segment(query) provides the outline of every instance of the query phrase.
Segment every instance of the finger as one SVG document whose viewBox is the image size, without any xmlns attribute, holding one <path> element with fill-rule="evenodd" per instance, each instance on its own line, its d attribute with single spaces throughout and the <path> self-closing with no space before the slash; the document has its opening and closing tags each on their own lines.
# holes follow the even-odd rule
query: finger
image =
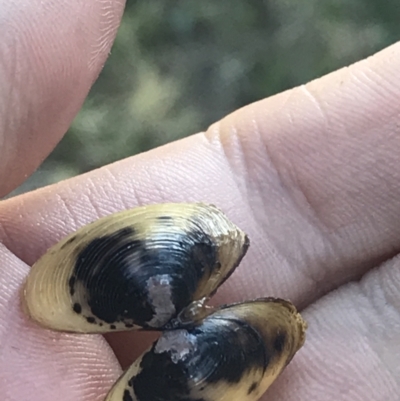
<svg viewBox="0 0 400 401">
<path fill-rule="evenodd" d="M 400 103 L 393 100 L 400 95 L 400 79 L 396 72 L 400 66 L 400 46 L 396 45 L 348 69 L 339 71 L 309 85 L 266 100 L 239 111 L 211 128 L 206 135 L 198 135 L 42 190 L 3 202 L 0 206 L 0 217 L 3 242 L 29 265 L 59 238 L 97 217 L 140 204 L 167 201 L 208 201 L 216 204 L 250 235 L 251 247 L 244 261 L 220 292 L 217 301 L 224 302 L 268 295 L 289 298 L 302 307 L 341 284 L 362 274 L 377 263 L 398 251 L 400 234 L 399 214 L 398 155 L 400 144 L 398 139 Z M 382 86 L 390 78 L 393 86 L 382 92 Z M 136 351 L 128 342 L 126 355 L 134 355 Z M 325 108 L 324 116 L 319 112 L 315 99 Z M 378 125 L 371 123 L 371 114 Z"/>
<path fill-rule="evenodd" d="M 359 400 L 396 401 L 400 390 L 400 369 L 399 365 L 400 347 L 398 339 L 400 335 L 400 258 L 396 257 L 381 267 L 370 272 L 359 282 L 349 284 L 325 297 L 304 312 L 309 325 L 309 329 L 305 346 L 284 374 L 277 381 L 264 399 L 274 401 L 311 400 L 332 401 L 336 400 L 347 401 Z"/>
<path fill-rule="evenodd" d="M 310 295 L 318 287 L 324 291 L 353 275 L 362 273 L 369 263 L 382 259 L 398 250 L 400 188 L 398 178 L 400 136 L 396 135 L 400 110 L 399 102 L 394 101 L 400 94 L 400 78 L 396 72 L 400 64 L 400 43 L 357 65 L 337 72 L 311 84 L 306 89 L 300 88 L 263 101 L 235 113 L 210 129 L 206 135 L 198 135 L 45 189 L 3 202 L 0 216 L 6 245 L 26 262 L 31 263 L 61 236 L 102 215 L 143 203 L 167 201 L 203 200 L 216 203 L 249 232 L 252 243 L 247 265 L 261 266 L 254 276 L 245 278 L 248 287 L 254 286 L 253 292 L 265 293 L 265 282 L 258 279 L 273 271 L 280 291 L 299 300 L 302 293 Z M 316 97 L 325 110 L 325 117 L 316 108 Z M 295 277 L 298 290 L 287 288 Z M 391 88 L 382 92 L 382 87 L 391 78 Z M 276 290 L 271 282 L 268 290 Z"/>
<path fill-rule="evenodd" d="M 41 329 L 27 319 L 21 312 L 19 294 L 22 281 L 28 271 L 28 267 L 0 245 L 0 256 L 2 263 L 0 274 L 0 336 L 1 350 L 0 377 L 1 399 L 8 401 L 30 400 L 35 401 L 53 401 L 57 399 L 64 401 L 101 401 L 120 372 L 118 363 L 104 340 L 99 336 L 80 336 L 57 333 Z"/>
<path fill-rule="evenodd" d="M 123 0 L 118 0 L 107 2 L 99 0 L 77 1 L 48 1 L 32 0 L 28 2 L 22 0 L 14 1 L 0 0 L 0 6 L 2 21 L 0 28 L 1 43 L 0 48 L 0 133 L 0 197 L 5 195 L 17 186 L 31 174 L 51 151 L 67 130 L 103 65 L 115 36 L 123 9 Z"/>
</svg>

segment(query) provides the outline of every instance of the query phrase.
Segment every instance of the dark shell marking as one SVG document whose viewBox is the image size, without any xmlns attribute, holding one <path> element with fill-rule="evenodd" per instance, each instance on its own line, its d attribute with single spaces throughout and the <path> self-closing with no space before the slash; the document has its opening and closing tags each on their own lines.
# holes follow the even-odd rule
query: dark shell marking
<svg viewBox="0 0 400 401">
<path fill-rule="evenodd" d="M 132 227 L 125 227 L 110 235 L 94 239 L 77 255 L 73 274 L 69 281 L 70 292 L 75 313 L 84 313 L 87 319 L 95 317 L 101 321 L 111 324 L 122 322 L 127 327 L 131 327 L 135 324 L 149 328 L 160 328 L 193 300 L 193 296 L 201 280 L 213 274 L 215 269 L 220 268 L 216 246 L 208 236 L 198 230 L 181 234 L 175 233 L 171 234 L 162 232 L 152 238 L 138 239 Z M 82 306 L 78 312 L 74 306 L 78 304 Z M 115 290 L 110 294 L 110 288 Z M 84 307 L 86 302 L 88 307 Z"/>
<path fill-rule="evenodd" d="M 282 351 L 284 348 L 286 340 L 286 336 L 285 333 L 278 333 L 275 339 L 274 344 L 274 349 L 278 352 L 282 352 Z"/>
<path fill-rule="evenodd" d="M 132 389 L 138 400 L 154 401 L 165 400 L 174 400 L 179 401 L 192 400 L 190 383 L 188 380 L 189 376 L 192 382 L 197 383 L 205 380 L 204 384 L 217 383 L 222 380 L 231 383 L 237 383 L 245 376 L 245 372 L 259 371 L 261 377 L 268 365 L 270 358 L 264 346 L 262 338 L 256 330 L 244 322 L 236 320 L 228 320 L 221 323 L 210 318 L 205 320 L 203 324 L 190 330 L 179 330 L 165 333 L 160 339 L 143 358 L 140 365 L 141 370 L 137 376 L 130 379 Z M 154 386 L 155 377 L 158 385 Z M 172 336 L 176 339 L 166 338 Z M 164 347 L 170 347 L 167 351 Z"/>
<path fill-rule="evenodd" d="M 253 382 L 249 388 L 248 390 L 248 394 L 250 394 L 256 390 L 258 386 L 258 383 L 257 382 Z"/>
<path fill-rule="evenodd" d="M 217 401 L 222 394 L 228 399 L 227 391 L 234 401 L 240 401 L 244 398 L 251 400 L 257 399 L 270 383 L 287 364 L 304 341 L 304 322 L 298 318 L 297 312 L 285 301 L 268 298 L 220 307 L 201 321 L 179 329 L 164 331 L 162 335 L 142 357 L 120 380 L 124 399 L 130 397 L 136 401 L 196 401 L 203 400 Z M 269 321 L 268 316 L 277 315 L 279 311 L 283 315 Z M 106 401 L 114 400 L 113 393 Z"/>
<path fill-rule="evenodd" d="M 209 298 L 233 272 L 247 251 L 249 244 L 246 234 L 235 225 L 219 210 L 213 206 L 202 204 L 162 204 L 141 207 L 110 215 L 81 228 L 52 247 L 33 265 L 24 287 L 24 304 L 27 314 L 46 328 L 63 331 L 90 333 L 102 333 L 112 330 L 123 330 L 143 328 L 151 330 L 166 328 L 191 302 Z"/>
<path fill-rule="evenodd" d="M 120 378 L 107 395 L 106 401 L 218 401 L 222 398 L 234 401 L 256 401 L 286 366 L 304 342 L 306 325 L 292 304 L 281 299 L 266 298 L 213 308 L 207 305 L 207 301 L 230 276 L 238 265 L 249 247 L 249 238 L 214 206 L 202 204 L 162 204 L 142 207 L 108 216 L 84 227 L 54 246 L 33 266 L 24 287 L 23 306 L 27 314 L 44 327 L 62 331 L 89 333 L 104 333 L 120 330 L 142 329 L 163 331 L 161 337 Z"/>
</svg>

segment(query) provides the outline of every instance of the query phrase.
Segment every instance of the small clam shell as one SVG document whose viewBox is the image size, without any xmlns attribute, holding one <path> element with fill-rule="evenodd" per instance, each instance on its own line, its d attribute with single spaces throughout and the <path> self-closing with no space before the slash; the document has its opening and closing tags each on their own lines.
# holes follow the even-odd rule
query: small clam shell
<svg viewBox="0 0 400 401">
<path fill-rule="evenodd" d="M 157 342 L 134 363 L 121 377 L 106 397 L 106 401 L 196 401 L 200 400 L 215 401 L 253 401 L 258 399 L 266 390 L 291 360 L 304 343 L 306 324 L 291 303 L 279 299 L 266 298 L 230 305 L 217 309 L 202 321 L 181 329 L 164 332 Z"/>
<path fill-rule="evenodd" d="M 249 244 L 247 236 L 218 209 L 212 205 L 198 204 L 162 204 L 139 207 L 108 216 L 83 227 L 54 246 L 33 265 L 23 290 L 23 305 L 29 316 L 43 326 L 55 330 L 92 333 L 137 328 L 160 329 L 192 302 L 212 295 L 234 270 L 246 252 Z"/>
</svg>

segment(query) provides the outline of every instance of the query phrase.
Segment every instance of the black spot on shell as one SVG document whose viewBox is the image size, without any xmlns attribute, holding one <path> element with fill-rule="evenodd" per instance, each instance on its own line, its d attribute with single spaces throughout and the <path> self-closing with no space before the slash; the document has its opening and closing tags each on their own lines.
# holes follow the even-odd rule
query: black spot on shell
<svg viewBox="0 0 400 401">
<path fill-rule="evenodd" d="M 280 353 L 283 349 L 285 345 L 286 337 L 285 333 L 278 333 L 278 334 L 275 339 L 273 346 L 276 351 Z"/>
<path fill-rule="evenodd" d="M 141 371 L 136 377 L 132 377 L 130 381 L 132 384 L 135 395 L 139 401 L 153 401 L 172 400 L 177 401 L 190 400 L 190 389 L 188 385 L 188 376 L 186 376 L 180 365 L 172 363 L 167 353 L 157 354 L 153 352 L 149 352 L 144 355 L 140 365 Z"/>
<path fill-rule="evenodd" d="M 93 324 L 97 321 L 96 320 L 94 317 L 87 317 L 86 319 L 88 323 Z"/>
<path fill-rule="evenodd" d="M 123 401 L 133 401 L 133 399 L 129 391 L 130 390 L 125 390 L 123 396 Z"/>
<path fill-rule="evenodd" d="M 238 383 L 247 371 L 254 370 L 259 370 L 263 373 L 268 365 L 270 360 L 270 356 L 261 336 L 254 328 L 244 321 L 237 319 L 223 319 L 224 325 L 220 323 L 221 319 L 215 319 L 211 316 L 204 320 L 203 324 L 188 331 L 197 337 L 197 350 L 190 358 L 190 363 L 185 363 L 190 377 L 193 374 L 199 374 L 206 379 L 207 383 L 215 383 L 222 380 L 231 383 Z"/>
<path fill-rule="evenodd" d="M 254 391 L 257 389 L 258 385 L 258 383 L 257 382 L 253 382 L 249 388 L 248 387 L 248 391 L 247 394 L 249 395 Z"/>
<path fill-rule="evenodd" d="M 117 329 L 116 328 L 116 326 L 114 325 L 110 325 L 110 329 L 113 330 Z"/>
<path fill-rule="evenodd" d="M 80 314 L 82 312 L 82 308 L 80 304 L 79 303 L 75 303 L 73 306 L 73 309 L 75 313 Z"/>
<path fill-rule="evenodd" d="M 135 326 L 132 324 L 126 323 L 125 326 L 127 328 L 132 328 Z"/>
<path fill-rule="evenodd" d="M 72 296 L 73 296 L 75 292 L 75 288 L 76 278 L 75 276 L 71 276 L 68 283 L 69 284 L 70 294 Z"/>
<path fill-rule="evenodd" d="M 110 235 L 92 240 L 77 256 L 75 267 L 75 275 L 87 291 L 88 304 L 94 316 L 108 323 L 113 324 L 124 319 L 124 317 L 140 321 L 146 321 L 152 319 L 153 311 L 150 306 L 142 303 L 147 296 L 143 282 L 137 279 L 131 270 L 136 268 L 140 256 L 145 246 L 141 241 L 134 239 L 134 228 L 127 227 Z M 139 308 L 134 306 L 138 304 L 143 305 Z"/>
<path fill-rule="evenodd" d="M 172 234 L 168 231 L 158 233 L 145 240 L 138 239 L 133 227 L 126 227 L 112 234 L 94 239 L 81 250 L 77 256 L 74 274 L 86 290 L 85 297 L 93 315 L 110 324 L 114 324 L 118 322 L 135 323 L 147 328 L 147 324 L 154 317 L 155 311 L 152 303 L 148 296 L 148 280 L 156 274 L 170 277 L 172 293 L 172 301 L 175 307 L 175 311 L 180 311 L 192 301 L 192 297 L 202 277 L 211 275 L 216 262 L 217 254 L 216 247 L 208 235 L 200 231 L 185 232 Z"/>
<path fill-rule="evenodd" d="M 164 216 L 159 216 L 158 215 L 157 220 L 167 222 L 171 222 L 173 220 L 171 216 L 163 215 Z"/>
<path fill-rule="evenodd" d="M 170 350 L 165 349 L 161 352 L 156 352 L 156 344 L 150 351 L 144 355 L 140 365 L 140 371 L 136 377 L 131 378 L 133 388 L 138 400 L 155 401 L 167 400 L 186 401 L 193 401 L 188 379 L 190 376 L 195 382 L 214 383 L 220 382 L 237 383 L 250 371 L 258 371 L 263 374 L 268 365 L 270 358 L 260 335 L 255 329 L 245 322 L 234 319 L 225 319 L 208 317 L 198 326 L 187 329 L 187 333 L 190 337 L 191 343 L 184 358 L 172 360 L 172 355 L 176 358 L 182 350 L 180 343 L 172 341 L 173 345 Z M 178 351 L 173 350 L 177 345 Z"/>
<path fill-rule="evenodd" d="M 66 247 L 70 245 L 77 240 L 77 236 L 73 235 L 75 236 L 72 236 L 71 238 L 64 242 L 60 249 L 64 249 Z"/>
</svg>

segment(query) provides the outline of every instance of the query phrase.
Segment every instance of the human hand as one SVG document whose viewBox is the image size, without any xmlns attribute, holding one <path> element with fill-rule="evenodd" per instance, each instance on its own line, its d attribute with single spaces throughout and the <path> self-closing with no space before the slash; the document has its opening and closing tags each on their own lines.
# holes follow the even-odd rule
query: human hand
<svg viewBox="0 0 400 401">
<path fill-rule="evenodd" d="M 287 298 L 301 308 L 309 325 L 306 344 L 262 399 L 275 401 L 368 399 L 376 401 L 396 401 L 400 386 L 398 362 L 400 326 L 400 263 L 397 255 L 400 245 L 400 138 L 400 43 L 369 59 L 304 86 L 254 104 L 236 112 L 215 124 L 206 132 L 55 185 L 0 202 L 0 356 L 0 391 L 4 400 L 61 401 L 100 401 L 120 373 L 119 362 L 124 368 L 151 342 L 145 333 L 116 333 L 107 337 L 109 345 L 100 337 L 56 333 L 39 328 L 20 311 L 19 290 L 31 264 L 61 237 L 98 217 L 141 204 L 168 201 L 206 201 L 218 205 L 250 236 L 251 247 L 243 262 L 214 298 L 219 303 L 268 296 Z M 29 175 L 62 136 L 79 108 L 108 53 L 124 5 L 117 2 L 105 11 L 106 2 L 73 2 L 43 6 L 42 2 L 31 0 L 28 6 L 23 2 L 5 2 L 2 8 L 21 28 L 13 43 L 31 43 L 20 53 L 10 48 L 2 50 L 0 108 L 3 123 L 0 135 L 0 191 L 3 196 Z M 87 32 L 79 32 L 76 26 L 88 26 Z M 46 48 L 39 45 L 43 39 L 48 41 Z"/>
</svg>

